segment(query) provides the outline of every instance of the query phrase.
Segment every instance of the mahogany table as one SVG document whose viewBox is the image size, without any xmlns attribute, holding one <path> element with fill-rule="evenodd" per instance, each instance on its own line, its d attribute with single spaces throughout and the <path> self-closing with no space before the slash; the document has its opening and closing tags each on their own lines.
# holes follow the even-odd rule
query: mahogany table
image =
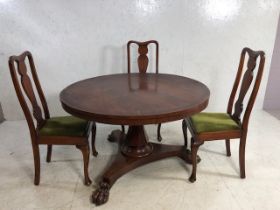
<svg viewBox="0 0 280 210">
<path fill-rule="evenodd" d="M 109 124 L 124 125 L 130 125 L 126 135 L 119 130 L 112 132 L 108 139 L 113 142 L 119 142 L 119 151 L 111 165 L 105 171 L 99 184 L 99 188 L 92 193 L 92 201 L 97 205 L 107 202 L 109 195 L 109 190 L 118 178 L 129 171 L 147 163 L 169 157 L 176 156 L 182 159 L 187 163 L 191 163 L 191 158 L 190 151 L 183 146 L 166 145 L 149 142 L 143 125 L 150 124 L 155 124 L 183 119 L 201 111 L 207 106 L 210 94 L 209 89 L 203 84 L 195 80 L 181 76 L 166 74 L 134 73 L 136 74 L 118 74 L 101 76 L 77 82 L 65 88 L 60 94 L 60 98 L 63 108 L 72 115 L 97 122 Z"/>
</svg>

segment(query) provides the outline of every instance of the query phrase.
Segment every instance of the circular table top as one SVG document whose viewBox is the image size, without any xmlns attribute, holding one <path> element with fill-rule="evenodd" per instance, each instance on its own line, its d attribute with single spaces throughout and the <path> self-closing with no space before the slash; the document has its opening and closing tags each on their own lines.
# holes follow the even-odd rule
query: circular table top
<svg viewBox="0 0 280 210">
<path fill-rule="evenodd" d="M 160 123 L 165 122 L 179 120 L 192 115 L 201 111 L 207 107 L 210 94 L 209 89 L 202 83 L 186 77 L 168 74 L 142 73 L 134 73 L 132 74 L 117 74 L 101 76 L 80 81 L 73 84 L 63 89 L 60 94 L 60 98 L 63 108 L 72 115 L 93 121 L 110 124 L 136 125 Z"/>
</svg>

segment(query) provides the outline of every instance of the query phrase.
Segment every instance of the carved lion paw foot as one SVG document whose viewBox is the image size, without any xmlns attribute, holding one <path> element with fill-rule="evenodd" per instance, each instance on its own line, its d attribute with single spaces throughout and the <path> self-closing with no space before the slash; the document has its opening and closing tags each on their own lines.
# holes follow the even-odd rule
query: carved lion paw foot
<svg viewBox="0 0 280 210">
<path fill-rule="evenodd" d="M 110 187 L 108 183 L 104 182 L 101 182 L 98 189 L 97 190 L 93 192 L 92 197 L 92 202 L 96 204 L 96 205 L 100 205 L 106 203 L 108 201 L 109 195 L 109 191 Z"/>
<path fill-rule="evenodd" d="M 124 135 L 121 130 L 116 130 L 112 131 L 110 135 L 108 137 L 108 141 L 113 142 L 118 142 L 122 139 Z"/>
</svg>

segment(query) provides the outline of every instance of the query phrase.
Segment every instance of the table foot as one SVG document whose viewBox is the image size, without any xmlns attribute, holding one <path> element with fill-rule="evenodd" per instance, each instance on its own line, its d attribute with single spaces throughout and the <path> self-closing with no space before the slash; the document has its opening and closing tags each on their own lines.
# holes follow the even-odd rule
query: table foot
<svg viewBox="0 0 280 210">
<path fill-rule="evenodd" d="M 108 136 L 107 140 L 110 142 L 114 142 L 118 143 L 123 139 L 125 138 L 125 134 L 120 130 L 113 130 L 109 136 Z"/>
<path fill-rule="evenodd" d="M 109 191 L 110 187 L 108 183 L 101 181 L 99 184 L 99 188 L 94 191 L 92 195 L 92 202 L 96 204 L 97 205 L 101 205 L 107 202 L 109 197 Z"/>
</svg>

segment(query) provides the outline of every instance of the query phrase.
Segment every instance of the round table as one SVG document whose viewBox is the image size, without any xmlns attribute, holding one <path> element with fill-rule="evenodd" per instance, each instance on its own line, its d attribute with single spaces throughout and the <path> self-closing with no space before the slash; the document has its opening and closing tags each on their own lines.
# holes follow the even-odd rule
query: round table
<svg viewBox="0 0 280 210">
<path fill-rule="evenodd" d="M 202 83 L 186 77 L 168 74 L 137 73 L 131 74 L 118 74 L 101 76 L 77 82 L 65 88 L 60 94 L 60 99 L 63 107 L 66 111 L 75 116 L 97 122 L 110 124 L 123 125 L 130 125 L 126 135 L 119 130 L 112 132 L 108 139 L 113 142 L 119 142 L 119 152 L 112 163 L 107 169 L 103 175 L 98 188 L 92 195 L 92 201 L 98 205 L 107 202 L 109 195 L 109 190 L 118 178 L 129 171 L 147 163 L 169 157 L 176 156 L 182 159 L 187 163 L 191 163 L 191 157 L 190 152 L 183 146 L 166 145 L 149 142 L 143 125 L 150 124 L 155 124 L 183 119 L 196 113 L 200 112 L 207 107 L 210 94 L 209 89 Z"/>
</svg>

